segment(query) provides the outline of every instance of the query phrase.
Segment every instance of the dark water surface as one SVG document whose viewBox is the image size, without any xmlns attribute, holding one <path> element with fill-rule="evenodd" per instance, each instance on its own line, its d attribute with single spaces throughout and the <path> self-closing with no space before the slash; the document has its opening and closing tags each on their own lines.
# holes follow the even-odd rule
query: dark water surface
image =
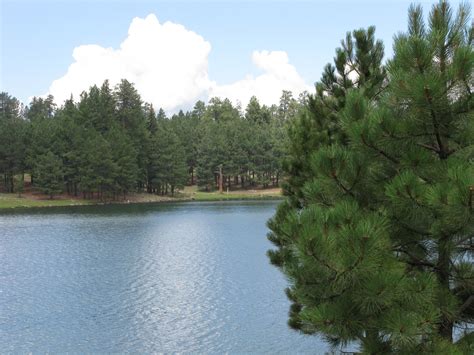
<svg viewBox="0 0 474 355">
<path fill-rule="evenodd" d="M 264 252 L 272 246 L 266 239 L 266 220 L 274 213 L 277 202 L 195 203 L 160 205 L 138 205 L 42 209 L 0 214 L 0 352 L 173 352 L 254 352 L 261 353 L 287 352 L 323 353 L 327 348 L 319 338 L 300 335 L 286 326 L 288 305 L 284 292 L 286 281 L 277 269 L 270 265 Z"/>
</svg>

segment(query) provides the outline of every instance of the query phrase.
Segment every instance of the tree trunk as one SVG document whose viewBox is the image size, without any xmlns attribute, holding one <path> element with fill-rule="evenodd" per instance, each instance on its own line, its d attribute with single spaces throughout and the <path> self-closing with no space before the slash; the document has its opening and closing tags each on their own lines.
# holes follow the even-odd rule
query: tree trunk
<svg viewBox="0 0 474 355">
<path fill-rule="evenodd" d="M 10 175 L 10 190 L 9 192 L 13 193 L 14 191 L 14 176 L 12 172 Z"/>
<path fill-rule="evenodd" d="M 439 240 L 438 245 L 438 256 L 437 269 L 436 273 L 442 289 L 446 290 L 449 293 L 451 293 L 449 276 L 450 276 L 450 272 L 449 267 L 450 263 L 449 244 L 449 236 L 444 236 Z M 453 339 L 452 332 L 453 334 L 453 327 L 454 325 L 452 320 L 450 320 L 448 316 L 442 314 L 439 325 L 439 332 L 440 336 L 452 343 Z"/>
<path fill-rule="evenodd" d="M 223 192 L 223 180 L 222 169 L 222 165 L 220 165 L 219 168 L 219 193 L 222 194 Z"/>
</svg>

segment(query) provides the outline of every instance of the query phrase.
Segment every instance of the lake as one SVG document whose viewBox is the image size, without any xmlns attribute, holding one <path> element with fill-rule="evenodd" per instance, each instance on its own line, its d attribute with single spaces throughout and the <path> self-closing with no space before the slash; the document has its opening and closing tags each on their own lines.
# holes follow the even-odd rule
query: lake
<svg viewBox="0 0 474 355">
<path fill-rule="evenodd" d="M 232 352 L 273 353 L 278 352 L 323 353 L 329 349 L 319 337 L 302 335 L 289 329 L 286 322 L 289 303 L 284 293 L 287 282 L 279 270 L 270 265 L 265 253 L 272 245 L 266 239 L 267 228 L 265 224 L 275 211 L 277 202 L 273 201 L 89 206 L 3 212 L 0 216 L 0 352 L 198 352 L 213 353 Z"/>
</svg>

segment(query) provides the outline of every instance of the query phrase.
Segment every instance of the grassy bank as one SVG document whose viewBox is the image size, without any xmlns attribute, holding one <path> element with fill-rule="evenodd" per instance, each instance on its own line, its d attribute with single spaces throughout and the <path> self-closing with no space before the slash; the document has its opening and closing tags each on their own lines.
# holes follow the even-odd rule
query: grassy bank
<svg viewBox="0 0 474 355">
<path fill-rule="evenodd" d="M 27 195 L 20 197 L 16 194 L 10 194 L 0 193 L 0 209 L 17 208 L 45 207 L 60 206 L 66 206 L 85 205 L 92 204 L 92 201 L 76 199 L 69 199 L 65 198 L 57 199 L 38 198 Z"/>
<path fill-rule="evenodd" d="M 196 201 L 215 201 L 238 200 L 256 200 L 273 199 L 277 199 L 282 197 L 280 190 L 267 190 L 269 191 L 261 190 L 242 191 L 225 193 L 220 194 L 217 192 L 204 192 L 198 191 L 192 194 L 192 199 Z"/>
<path fill-rule="evenodd" d="M 221 194 L 217 192 L 208 192 L 198 191 L 194 185 L 186 188 L 178 193 L 173 197 L 148 194 L 128 194 L 124 200 L 110 201 L 107 203 L 149 203 L 172 202 L 197 201 L 217 201 L 240 200 L 260 200 L 277 199 L 282 197 L 280 189 L 241 190 L 225 192 Z M 21 198 L 16 194 L 12 194 L 0 193 L 0 209 L 42 207 L 86 205 L 97 204 L 103 204 L 103 202 L 96 200 L 73 199 L 63 195 L 51 200 L 44 196 L 33 194 L 24 194 Z"/>
</svg>

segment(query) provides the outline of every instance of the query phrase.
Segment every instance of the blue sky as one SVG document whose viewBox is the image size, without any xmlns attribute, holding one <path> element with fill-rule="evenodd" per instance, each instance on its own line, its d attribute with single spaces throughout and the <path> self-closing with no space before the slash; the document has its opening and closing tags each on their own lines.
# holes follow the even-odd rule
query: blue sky
<svg viewBox="0 0 474 355">
<path fill-rule="evenodd" d="M 212 92 L 220 94 L 231 93 L 235 88 L 233 84 L 245 78 L 255 79 L 265 71 L 265 63 L 258 65 L 258 60 L 251 56 L 254 51 L 285 51 L 289 62 L 308 86 L 312 86 L 319 78 L 323 66 L 332 59 L 335 49 L 348 30 L 375 25 L 377 37 L 383 40 L 386 48 L 386 54 L 390 56 L 393 34 L 406 29 L 407 10 L 411 1 L 259 1 L 119 1 L 109 0 L 87 1 L 53 1 L 1 0 L 1 64 L 0 88 L 26 102 L 30 96 L 47 94 L 53 81 L 66 75 L 69 67 L 74 61 L 72 55 L 74 48 L 82 45 L 95 44 L 105 48 L 111 47 L 116 50 L 127 37 L 127 32 L 134 17 L 144 18 L 151 13 L 155 14 L 160 24 L 169 21 L 179 24 L 201 36 L 211 47 L 207 57 L 207 77 L 219 88 Z M 421 1 L 422 6 L 428 11 L 434 1 Z M 192 93 L 188 99 L 192 100 L 202 94 Z M 187 106 L 184 101 L 180 103 L 176 99 L 174 105 Z M 239 87 L 253 87 L 242 82 Z M 146 38 L 152 44 L 154 39 Z M 457 6 L 458 2 L 450 2 Z M 65 83 L 62 87 L 69 88 Z"/>
</svg>

